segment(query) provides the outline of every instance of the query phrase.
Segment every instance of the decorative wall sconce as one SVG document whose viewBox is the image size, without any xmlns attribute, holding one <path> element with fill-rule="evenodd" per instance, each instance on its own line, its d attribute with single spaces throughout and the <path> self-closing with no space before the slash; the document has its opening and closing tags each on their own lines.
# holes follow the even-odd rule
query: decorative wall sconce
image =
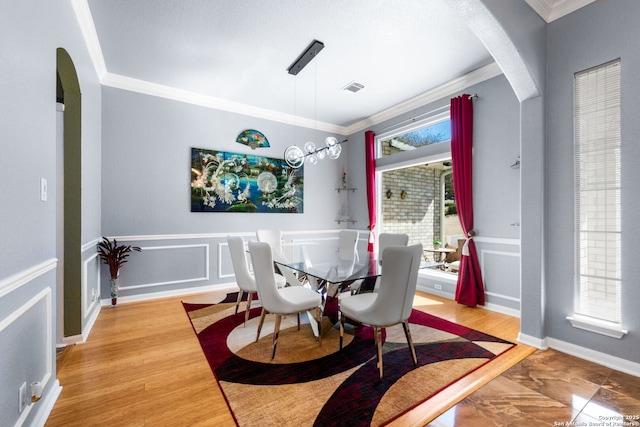
<svg viewBox="0 0 640 427">
<path fill-rule="evenodd" d="M 393 194 L 391 190 L 389 188 L 386 192 L 386 198 L 389 199 L 391 198 Z"/>
<path fill-rule="evenodd" d="M 404 190 L 402 190 L 400 196 L 401 199 L 405 199 L 407 195 L 407 192 Z"/>
</svg>

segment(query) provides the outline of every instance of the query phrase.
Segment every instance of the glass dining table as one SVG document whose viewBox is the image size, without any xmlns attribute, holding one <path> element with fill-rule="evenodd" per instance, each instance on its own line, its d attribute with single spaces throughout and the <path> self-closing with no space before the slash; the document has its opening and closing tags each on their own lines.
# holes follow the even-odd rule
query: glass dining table
<svg viewBox="0 0 640 427">
<path fill-rule="evenodd" d="M 383 267 L 381 260 L 372 253 L 365 251 L 354 251 L 338 249 L 336 245 L 320 244 L 313 244 L 309 245 L 299 245 L 294 249 L 292 258 L 286 260 L 282 259 L 274 262 L 279 269 L 288 268 L 294 271 L 299 277 L 305 279 L 300 283 L 322 294 L 323 315 L 334 316 L 337 323 L 337 306 L 339 298 L 353 292 L 372 291 L 377 278 L 382 275 Z M 437 268 L 444 263 L 423 261 L 419 268 Z M 315 335 L 318 336 L 318 328 L 313 315 L 308 315 Z"/>
</svg>

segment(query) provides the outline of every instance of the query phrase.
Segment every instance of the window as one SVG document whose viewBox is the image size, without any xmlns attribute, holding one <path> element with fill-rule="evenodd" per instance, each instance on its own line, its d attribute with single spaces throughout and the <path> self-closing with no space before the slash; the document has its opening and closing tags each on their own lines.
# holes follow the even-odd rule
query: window
<svg viewBox="0 0 640 427">
<path fill-rule="evenodd" d="M 426 249 L 432 248 L 435 239 L 440 239 L 444 248 L 447 237 L 463 235 L 457 216 L 451 183 L 450 120 L 447 112 L 378 136 L 378 152 L 376 164 L 378 175 L 378 209 L 379 233 L 407 233 L 410 237 L 409 244 L 422 243 Z"/>
<path fill-rule="evenodd" d="M 574 311 L 576 315 L 570 319 L 575 326 L 609 335 L 607 329 L 620 330 L 621 315 L 621 187 L 620 144 L 621 140 L 620 111 L 620 60 L 612 62 L 575 74 L 575 130 L 574 141 L 576 278 Z M 605 330 L 594 329 L 592 325 L 598 325 Z"/>
<path fill-rule="evenodd" d="M 445 118 L 431 122 L 427 125 L 420 126 L 392 136 L 382 142 L 380 156 L 389 156 L 400 152 L 414 150 L 421 147 L 450 141 L 451 135 L 450 121 L 447 114 Z"/>
</svg>

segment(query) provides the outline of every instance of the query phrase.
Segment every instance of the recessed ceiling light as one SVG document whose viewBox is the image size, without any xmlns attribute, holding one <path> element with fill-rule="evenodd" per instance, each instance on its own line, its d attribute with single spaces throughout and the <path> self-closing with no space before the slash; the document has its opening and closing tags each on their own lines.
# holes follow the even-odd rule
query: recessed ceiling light
<svg viewBox="0 0 640 427">
<path fill-rule="evenodd" d="M 361 84 L 354 81 L 353 81 L 348 84 L 342 88 L 342 90 L 347 91 L 349 91 L 355 93 L 359 91 L 365 87 L 365 86 Z"/>
</svg>

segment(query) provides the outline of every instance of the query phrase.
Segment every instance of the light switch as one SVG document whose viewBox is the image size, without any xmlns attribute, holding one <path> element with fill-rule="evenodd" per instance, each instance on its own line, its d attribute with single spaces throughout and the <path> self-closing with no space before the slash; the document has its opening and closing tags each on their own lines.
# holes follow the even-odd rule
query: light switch
<svg viewBox="0 0 640 427">
<path fill-rule="evenodd" d="M 45 178 L 41 178 L 40 183 L 40 200 L 46 202 L 47 200 L 47 191 L 48 193 L 47 186 L 47 181 Z"/>
</svg>

